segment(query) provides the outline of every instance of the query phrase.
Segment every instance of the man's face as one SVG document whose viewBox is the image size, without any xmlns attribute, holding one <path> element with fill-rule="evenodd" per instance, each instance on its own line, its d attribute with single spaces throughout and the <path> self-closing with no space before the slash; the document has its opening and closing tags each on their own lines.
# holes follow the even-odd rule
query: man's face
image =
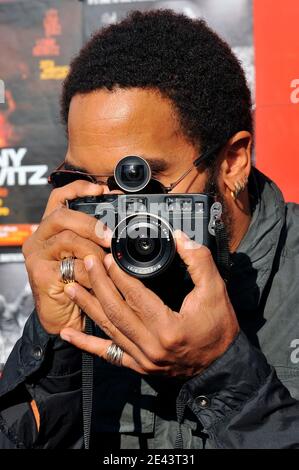
<svg viewBox="0 0 299 470">
<path fill-rule="evenodd" d="M 118 89 L 112 92 L 101 90 L 83 95 L 76 95 L 71 102 L 68 122 L 69 144 L 66 160 L 73 168 L 100 175 L 112 174 L 117 163 L 122 157 L 129 155 L 139 155 L 148 161 L 152 168 L 153 176 L 167 186 L 178 179 L 182 174 L 192 166 L 192 162 L 199 154 L 199 150 L 183 136 L 171 102 L 153 90 L 135 89 Z M 178 193 L 191 192 L 202 192 L 207 182 L 207 174 L 194 169 L 173 191 Z"/>
</svg>

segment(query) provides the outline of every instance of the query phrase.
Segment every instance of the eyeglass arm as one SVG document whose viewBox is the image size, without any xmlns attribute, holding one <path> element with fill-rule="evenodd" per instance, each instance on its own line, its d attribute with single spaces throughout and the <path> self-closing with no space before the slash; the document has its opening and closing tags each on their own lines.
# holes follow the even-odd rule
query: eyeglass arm
<svg viewBox="0 0 299 470">
<path fill-rule="evenodd" d="M 213 148 L 205 152 L 197 157 L 193 162 L 193 166 L 186 171 L 183 175 L 181 175 L 179 179 L 174 182 L 169 186 L 165 188 L 168 192 L 172 190 L 192 171 L 194 167 L 196 168 L 210 157 L 219 151 L 222 146 L 218 146 L 215 148 Z"/>
</svg>

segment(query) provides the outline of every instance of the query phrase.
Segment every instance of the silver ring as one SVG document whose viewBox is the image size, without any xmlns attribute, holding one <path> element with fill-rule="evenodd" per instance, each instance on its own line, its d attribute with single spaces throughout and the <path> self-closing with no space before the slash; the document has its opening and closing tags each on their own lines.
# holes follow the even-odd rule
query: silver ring
<svg viewBox="0 0 299 470">
<path fill-rule="evenodd" d="M 68 283 L 75 282 L 75 274 L 74 270 L 75 266 L 75 258 L 71 257 L 70 257 L 63 259 L 60 263 L 60 270 L 61 276 L 63 283 L 67 284 Z"/>
<path fill-rule="evenodd" d="M 114 343 L 111 343 L 107 349 L 106 356 L 106 360 L 112 364 L 117 366 L 120 367 L 122 366 L 122 362 L 124 351 L 118 346 Z"/>
</svg>

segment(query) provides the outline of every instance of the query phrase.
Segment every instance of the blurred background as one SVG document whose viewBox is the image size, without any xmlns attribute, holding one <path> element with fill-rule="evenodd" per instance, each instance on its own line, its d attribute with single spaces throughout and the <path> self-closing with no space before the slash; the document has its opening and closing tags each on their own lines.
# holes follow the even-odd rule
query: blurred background
<svg viewBox="0 0 299 470">
<path fill-rule="evenodd" d="M 299 174 L 298 150 L 299 132 L 299 0 L 115 0 L 0 0 L 0 364 L 4 364 L 13 345 L 20 335 L 25 322 L 33 307 L 32 297 L 21 253 L 21 244 L 35 229 L 40 219 L 49 194 L 46 175 L 64 159 L 66 146 L 65 131 L 60 123 L 59 110 L 59 99 L 62 81 L 67 74 L 70 61 L 95 30 L 123 18 L 129 11 L 168 8 L 184 13 L 192 18 L 202 18 L 230 44 L 244 66 L 253 97 L 256 133 L 255 158 L 256 166 L 270 177 L 281 187 L 286 200 L 299 202 L 299 185 L 297 181 Z"/>
</svg>

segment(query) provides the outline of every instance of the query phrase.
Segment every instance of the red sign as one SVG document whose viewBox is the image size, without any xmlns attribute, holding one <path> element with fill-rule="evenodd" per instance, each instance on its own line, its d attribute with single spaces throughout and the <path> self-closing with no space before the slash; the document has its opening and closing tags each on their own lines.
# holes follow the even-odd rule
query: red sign
<svg viewBox="0 0 299 470">
<path fill-rule="evenodd" d="M 299 10 L 299 0 L 255 0 L 254 7 L 255 55 L 256 61 L 256 157 L 257 167 L 277 183 L 282 190 L 287 201 L 299 202 L 299 36 L 298 32 Z"/>
</svg>

